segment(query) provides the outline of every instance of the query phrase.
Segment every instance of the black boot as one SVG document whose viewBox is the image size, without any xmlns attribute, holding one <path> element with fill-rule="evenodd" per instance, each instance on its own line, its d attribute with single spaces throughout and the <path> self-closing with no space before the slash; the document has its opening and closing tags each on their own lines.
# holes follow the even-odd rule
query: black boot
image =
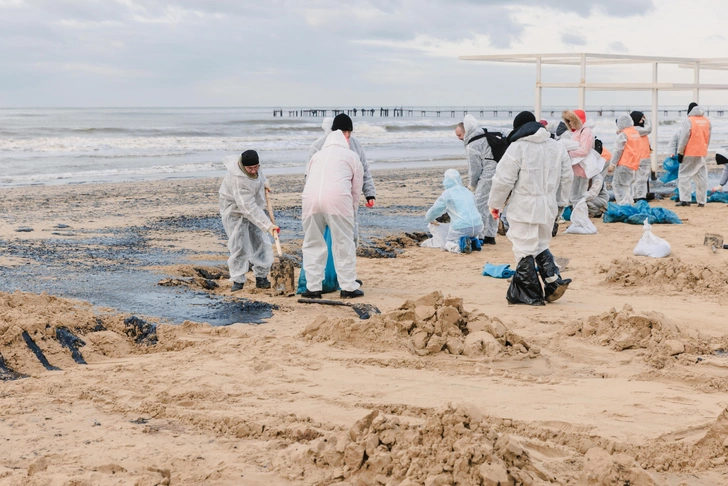
<svg viewBox="0 0 728 486">
<path fill-rule="evenodd" d="M 564 294 L 572 280 L 570 279 L 562 279 L 558 270 L 558 266 L 555 264 L 553 256 L 548 249 L 537 255 L 535 260 L 538 267 L 538 271 L 544 283 L 545 299 L 548 303 L 559 299 Z"/>
<path fill-rule="evenodd" d="M 271 287 L 271 284 L 267 277 L 256 277 L 256 288 L 263 289 L 267 289 Z"/>
<path fill-rule="evenodd" d="M 517 266 L 506 296 L 507 300 L 510 304 L 524 304 L 528 305 L 541 306 L 545 305 L 543 298 L 543 292 L 536 268 L 534 259 L 531 255 L 520 260 Z"/>
</svg>

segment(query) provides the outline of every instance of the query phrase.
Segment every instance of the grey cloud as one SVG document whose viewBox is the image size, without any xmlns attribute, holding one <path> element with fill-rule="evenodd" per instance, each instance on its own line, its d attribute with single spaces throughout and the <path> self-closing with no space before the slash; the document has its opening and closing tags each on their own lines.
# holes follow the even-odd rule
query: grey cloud
<svg viewBox="0 0 728 486">
<path fill-rule="evenodd" d="M 620 41 L 617 41 L 610 43 L 608 47 L 610 51 L 612 51 L 620 53 L 624 53 L 629 52 L 629 49 Z"/>
<path fill-rule="evenodd" d="M 590 1 L 580 0 L 551 0 L 547 2 L 540 0 L 455 0 L 461 2 L 486 6 L 537 6 L 553 9 L 564 12 L 573 12 L 583 17 L 587 17 L 602 10 L 608 15 L 618 17 L 628 17 L 636 15 L 642 15 L 654 10 L 655 6 L 653 0 L 647 0 L 636 2 L 629 0 L 594 0 Z"/>
<path fill-rule="evenodd" d="M 576 33 L 562 33 L 561 38 L 562 42 L 567 45 L 582 46 L 587 44 L 587 40 L 583 35 Z"/>
</svg>

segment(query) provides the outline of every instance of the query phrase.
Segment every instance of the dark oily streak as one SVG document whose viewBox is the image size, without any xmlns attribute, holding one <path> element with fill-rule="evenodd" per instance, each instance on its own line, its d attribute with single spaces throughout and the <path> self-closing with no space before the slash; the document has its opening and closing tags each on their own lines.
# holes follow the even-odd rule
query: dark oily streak
<svg viewBox="0 0 728 486">
<path fill-rule="evenodd" d="M 28 377 L 28 376 L 14 371 L 7 366 L 1 353 L 0 356 L 0 381 L 9 381 Z"/>
<path fill-rule="evenodd" d="M 85 346 L 85 342 L 75 335 L 68 329 L 63 327 L 58 327 L 56 330 L 56 337 L 61 344 L 69 350 L 74 361 L 79 364 L 87 364 L 79 350 L 79 348 Z"/>
<path fill-rule="evenodd" d="M 36 356 L 39 361 L 47 370 L 51 371 L 60 369 L 50 364 L 40 348 L 38 346 L 33 340 L 27 331 L 23 331 L 22 336 L 28 347 Z"/>
</svg>

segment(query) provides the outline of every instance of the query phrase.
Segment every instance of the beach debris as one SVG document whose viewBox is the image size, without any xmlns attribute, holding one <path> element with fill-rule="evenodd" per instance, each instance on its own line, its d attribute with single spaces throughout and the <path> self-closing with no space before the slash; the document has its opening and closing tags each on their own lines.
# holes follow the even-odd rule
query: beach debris
<svg viewBox="0 0 728 486">
<path fill-rule="evenodd" d="M 66 224 L 64 224 L 60 223 L 56 225 L 55 228 L 60 229 L 65 229 L 70 228 L 70 226 Z"/>
<path fill-rule="evenodd" d="M 204 279 L 211 280 L 219 280 L 225 278 L 229 278 L 229 273 L 226 271 L 219 268 L 213 267 L 193 267 L 193 270 L 198 273 L 200 277 Z"/>
<path fill-rule="evenodd" d="M 422 242 L 429 239 L 429 234 L 425 232 L 406 232 L 401 234 L 379 238 L 375 238 L 357 248 L 357 256 L 365 258 L 396 258 L 398 254 L 402 253 L 405 248 L 418 246 Z"/>
<path fill-rule="evenodd" d="M 156 325 L 147 322 L 135 316 L 131 316 L 123 321 L 125 326 L 125 334 L 133 339 L 138 344 L 142 344 L 148 346 L 157 344 L 158 340 L 156 332 Z"/>
<path fill-rule="evenodd" d="M 162 286 L 186 286 L 196 288 L 201 288 L 207 290 L 214 290 L 219 288 L 219 284 L 214 281 L 214 280 L 196 277 L 186 279 L 182 279 L 170 278 L 164 279 L 158 282 L 157 285 Z"/>
<path fill-rule="evenodd" d="M 361 303 L 352 303 L 334 300 L 301 298 L 297 300 L 300 303 L 319 304 L 325 305 L 344 306 L 351 307 L 356 312 L 360 319 L 364 320 L 368 319 L 374 314 L 381 314 L 380 310 L 375 306 L 371 304 Z"/>
<path fill-rule="evenodd" d="M 22 337 L 28 347 L 35 355 L 41 364 L 49 371 L 60 370 L 60 368 L 54 366 L 49 363 L 43 352 L 34 341 L 31 337 L 27 331 L 23 330 Z"/>
<path fill-rule="evenodd" d="M 79 350 L 79 348 L 85 346 L 86 343 L 68 329 L 64 327 L 56 327 L 56 337 L 61 344 L 66 348 L 70 350 L 73 360 L 78 364 L 87 364 Z"/>
<path fill-rule="evenodd" d="M 716 253 L 718 249 L 724 249 L 724 240 L 722 236 L 718 234 L 713 234 L 709 233 L 705 235 L 703 244 L 711 249 L 713 253 Z"/>
<path fill-rule="evenodd" d="M 29 227 L 19 227 L 15 229 L 15 232 L 30 232 L 34 231 L 34 229 Z"/>
</svg>

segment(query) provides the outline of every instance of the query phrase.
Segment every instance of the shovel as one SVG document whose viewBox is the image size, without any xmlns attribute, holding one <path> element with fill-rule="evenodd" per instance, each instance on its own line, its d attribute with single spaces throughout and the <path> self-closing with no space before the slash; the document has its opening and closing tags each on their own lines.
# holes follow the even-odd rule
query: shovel
<svg viewBox="0 0 728 486">
<path fill-rule="evenodd" d="M 284 259 L 280 243 L 278 232 L 274 232 L 274 236 L 275 244 L 278 256 L 278 262 L 273 264 L 271 267 L 272 288 L 279 294 L 286 295 L 295 295 L 295 268 L 293 262 L 289 259 Z M 276 224 L 271 202 L 266 189 L 265 195 L 268 212 L 272 223 Z"/>
<path fill-rule="evenodd" d="M 351 303 L 333 300 L 300 298 L 297 302 L 301 303 L 305 303 L 351 307 L 356 312 L 360 319 L 369 319 L 372 314 L 381 314 L 380 310 L 375 306 L 371 304 L 356 303 L 354 304 Z"/>
<path fill-rule="evenodd" d="M 717 234 L 705 234 L 704 245 L 711 248 L 714 253 L 719 249 L 724 249 L 724 241 L 722 236 Z"/>
</svg>

